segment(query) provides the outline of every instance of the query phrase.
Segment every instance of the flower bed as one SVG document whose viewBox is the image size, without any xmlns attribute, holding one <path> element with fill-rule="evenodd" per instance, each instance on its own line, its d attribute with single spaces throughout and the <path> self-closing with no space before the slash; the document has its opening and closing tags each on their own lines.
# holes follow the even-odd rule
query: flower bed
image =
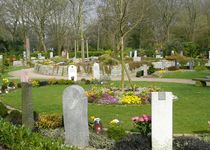
<svg viewBox="0 0 210 150">
<path fill-rule="evenodd" d="M 121 89 L 113 88 L 105 88 L 93 87 L 92 89 L 86 92 L 87 97 L 88 95 L 88 100 L 90 103 L 107 104 L 138 104 L 138 105 L 142 104 L 146 104 L 150 103 L 151 99 L 151 92 L 155 92 L 160 91 L 160 89 L 155 87 L 149 88 L 139 88 L 135 91 L 127 91 L 123 93 L 119 90 Z"/>
</svg>

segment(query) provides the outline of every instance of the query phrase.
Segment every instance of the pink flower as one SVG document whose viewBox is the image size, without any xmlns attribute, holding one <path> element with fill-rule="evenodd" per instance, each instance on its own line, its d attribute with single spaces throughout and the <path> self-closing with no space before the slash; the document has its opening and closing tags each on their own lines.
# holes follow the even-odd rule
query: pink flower
<svg viewBox="0 0 210 150">
<path fill-rule="evenodd" d="M 140 122 L 144 122 L 144 118 L 143 117 L 139 117 L 138 120 Z"/>
<path fill-rule="evenodd" d="M 139 117 L 132 117 L 132 121 L 138 121 Z"/>
<path fill-rule="evenodd" d="M 210 121 L 208 121 L 208 125 L 210 125 Z"/>
</svg>

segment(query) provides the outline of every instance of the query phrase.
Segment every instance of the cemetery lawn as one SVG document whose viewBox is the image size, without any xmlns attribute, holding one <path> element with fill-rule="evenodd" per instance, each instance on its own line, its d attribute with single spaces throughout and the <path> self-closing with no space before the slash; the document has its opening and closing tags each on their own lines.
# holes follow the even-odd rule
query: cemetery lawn
<svg viewBox="0 0 210 150">
<path fill-rule="evenodd" d="M 203 133 L 209 131 L 207 122 L 210 118 L 210 87 L 197 87 L 193 85 L 178 84 L 170 83 L 161 83 L 139 82 L 135 82 L 135 84 L 143 87 L 147 87 L 156 86 L 160 88 L 165 91 L 172 91 L 179 99 L 174 102 L 174 133 Z M 136 116 L 143 114 L 150 114 L 151 109 L 150 105 L 139 106 L 119 105 L 107 105 L 89 104 L 89 116 L 93 115 L 102 119 L 103 124 L 106 128 L 109 122 L 113 119 L 118 119 L 122 121 L 122 125 L 128 130 L 132 128 L 132 124 L 131 117 Z M 66 86 L 62 85 L 56 85 L 54 86 L 47 86 L 43 87 L 33 88 L 33 96 L 34 106 L 35 110 L 41 113 L 46 114 L 57 113 L 62 114 L 62 93 Z M 21 107 L 21 90 L 19 89 L 11 93 L 5 95 L 1 95 L 1 100 L 7 104 L 20 109 Z M 90 89 L 93 85 L 82 85 L 86 89 Z M 119 85 L 119 82 L 113 82 L 114 86 Z"/>
<path fill-rule="evenodd" d="M 205 78 L 206 76 L 210 76 L 210 70 L 200 71 L 191 71 L 179 70 L 177 71 L 170 71 L 162 74 L 162 78 L 173 78 L 186 79 L 201 78 Z"/>
</svg>

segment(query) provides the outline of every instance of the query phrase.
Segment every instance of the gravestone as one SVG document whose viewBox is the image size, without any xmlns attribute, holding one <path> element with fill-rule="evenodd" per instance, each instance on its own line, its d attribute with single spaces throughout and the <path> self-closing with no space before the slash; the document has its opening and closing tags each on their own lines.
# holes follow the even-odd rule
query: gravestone
<svg viewBox="0 0 210 150">
<path fill-rule="evenodd" d="M 134 53 L 133 61 L 137 62 L 141 61 L 141 57 L 138 57 L 137 54 L 137 50 L 135 50 Z"/>
<path fill-rule="evenodd" d="M 63 95 L 63 111 L 64 119 L 65 139 L 65 143 L 71 146 L 72 145 L 80 147 L 83 147 L 88 146 L 89 140 L 88 118 L 88 102 L 87 97 L 83 88 L 77 85 L 73 85 L 73 86 L 68 87 L 64 90 Z"/>
<path fill-rule="evenodd" d="M 98 79 L 96 80 L 100 80 L 100 67 L 98 63 L 94 63 L 93 68 L 93 78 Z"/>
<path fill-rule="evenodd" d="M 42 54 L 40 53 L 38 53 L 38 59 L 41 59 L 42 58 Z"/>
<path fill-rule="evenodd" d="M 77 80 L 77 67 L 73 65 L 70 65 L 68 68 L 68 80 L 78 81 Z"/>
<path fill-rule="evenodd" d="M 173 132 L 172 123 L 172 119 L 173 101 L 173 94 L 170 92 L 152 92 L 152 149 L 157 150 L 172 150 Z"/>
<path fill-rule="evenodd" d="M 134 57 L 137 57 L 137 50 L 135 50 L 134 53 Z"/>
<path fill-rule="evenodd" d="M 69 52 L 66 53 L 66 58 L 69 59 Z"/>
<path fill-rule="evenodd" d="M 171 55 L 174 55 L 175 53 L 173 49 L 171 52 Z"/>
<path fill-rule="evenodd" d="M 50 52 L 50 59 L 54 58 L 53 57 L 53 52 Z"/>
<path fill-rule="evenodd" d="M 131 50 L 129 54 L 130 58 L 132 58 L 132 52 Z"/>
<path fill-rule="evenodd" d="M 149 67 L 147 65 L 143 65 L 143 76 L 148 76 L 148 71 Z"/>
<path fill-rule="evenodd" d="M 66 52 L 64 51 L 62 51 L 61 55 L 63 56 L 61 57 L 66 57 Z"/>
<path fill-rule="evenodd" d="M 0 55 L 0 71 L 3 72 L 4 72 L 3 57 L 3 55 Z"/>
</svg>

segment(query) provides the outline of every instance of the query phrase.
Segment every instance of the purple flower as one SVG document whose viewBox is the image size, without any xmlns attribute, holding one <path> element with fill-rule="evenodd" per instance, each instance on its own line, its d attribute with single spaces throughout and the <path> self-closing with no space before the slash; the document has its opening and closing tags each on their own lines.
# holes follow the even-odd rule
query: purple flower
<svg viewBox="0 0 210 150">
<path fill-rule="evenodd" d="M 107 93 L 104 93 L 102 96 L 101 101 L 100 99 L 100 103 L 107 104 L 111 104 L 118 103 L 118 99 L 112 96 Z"/>
<path fill-rule="evenodd" d="M 210 125 L 210 121 L 208 121 L 208 125 Z"/>
</svg>

